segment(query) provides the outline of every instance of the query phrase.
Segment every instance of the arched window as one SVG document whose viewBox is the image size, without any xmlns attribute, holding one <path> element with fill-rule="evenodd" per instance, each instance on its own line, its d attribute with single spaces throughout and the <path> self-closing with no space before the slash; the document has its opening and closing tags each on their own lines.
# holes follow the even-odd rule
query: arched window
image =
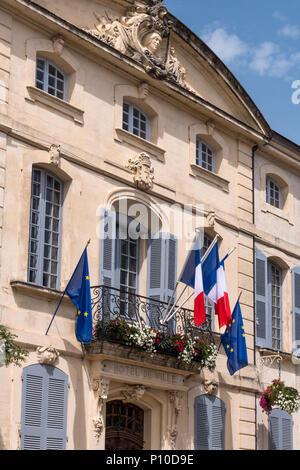
<svg viewBox="0 0 300 470">
<path fill-rule="evenodd" d="M 34 167 L 32 173 L 31 207 L 30 220 L 29 250 L 28 271 L 28 281 L 40 285 L 50 288 L 57 289 L 59 285 L 60 242 L 61 238 L 62 212 L 63 183 L 53 174 L 42 168 Z"/>
<path fill-rule="evenodd" d="M 209 395 L 202 395 L 195 398 L 194 417 L 195 422 L 194 445 L 195 450 L 225 450 L 225 405 L 219 398 Z"/>
<path fill-rule="evenodd" d="M 57 65 L 46 58 L 42 57 L 37 57 L 36 64 L 36 87 L 60 99 L 65 100 L 66 98 L 66 75 Z"/>
<path fill-rule="evenodd" d="M 65 450 L 66 444 L 67 394 L 68 396 L 68 376 L 59 369 L 52 366 L 39 364 L 35 364 L 24 368 L 22 378 L 22 400 L 21 423 L 21 450 Z"/>
<path fill-rule="evenodd" d="M 144 436 L 144 411 L 140 408 L 130 403 L 124 403 L 118 400 L 107 402 L 106 409 L 106 422 L 105 445 L 105 450 L 142 450 L 144 444 L 143 440 Z"/>
<path fill-rule="evenodd" d="M 283 410 L 279 409 L 275 409 L 270 412 L 269 418 L 269 450 L 293 450 L 293 423 L 292 416 L 287 412 Z"/>
<path fill-rule="evenodd" d="M 198 138 L 197 137 L 196 148 L 196 164 L 209 171 L 214 172 L 214 152 L 212 148 L 204 141 Z"/>
<path fill-rule="evenodd" d="M 268 177 L 267 179 L 266 186 L 266 199 L 267 203 L 277 208 L 282 209 L 282 198 L 281 189 L 279 185 L 272 179 Z"/>
<path fill-rule="evenodd" d="M 133 134 L 146 140 L 150 140 L 150 122 L 148 116 L 140 109 L 135 105 L 129 102 L 125 101 L 123 103 L 123 129 Z"/>
</svg>

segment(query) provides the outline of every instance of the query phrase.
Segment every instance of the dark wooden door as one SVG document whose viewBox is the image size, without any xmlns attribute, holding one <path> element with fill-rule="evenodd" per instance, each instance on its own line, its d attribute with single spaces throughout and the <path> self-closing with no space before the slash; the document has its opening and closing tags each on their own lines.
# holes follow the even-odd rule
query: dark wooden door
<svg viewBox="0 0 300 470">
<path fill-rule="evenodd" d="M 143 450 L 144 419 L 144 411 L 135 405 L 128 403 L 124 403 L 121 401 L 112 401 L 107 403 L 106 408 L 106 429 L 105 450 Z"/>
</svg>

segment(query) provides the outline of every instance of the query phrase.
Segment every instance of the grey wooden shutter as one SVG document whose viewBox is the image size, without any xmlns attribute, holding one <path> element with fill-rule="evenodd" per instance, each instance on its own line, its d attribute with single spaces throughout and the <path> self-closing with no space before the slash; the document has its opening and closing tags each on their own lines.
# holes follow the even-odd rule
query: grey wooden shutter
<svg viewBox="0 0 300 470">
<path fill-rule="evenodd" d="M 64 450 L 66 446 L 66 427 L 67 405 L 68 381 L 67 375 L 63 372 L 55 367 L 37 364 L 24 368 L 22 378 L 23 382 L 22 395 L 21 438 L 21 450 Z"/>
<path fill-rule="evenodd" d="M 209 395 L 201 395 L 195 399 L 195 421 L 194 444 L 195 450 L 224 450 L 225 446 L 225 404 L 219 399 Z"/>
<path fill-rule="evenodd" d="M 255 252 L 255 313 L 256 335 L 256 346 L 267 347 L 269 338 L 268 337 L 268 280 L 267 259 L 258 249 Z"/>
<path fill-rule="evenodd" d="M 177 280 L 177 258 L 178 244 L 177 240 L 175 236 L 171 234 L 166 234 L 166 275 L 165 284 L 164 301 L 168 303 L 173 293 Z M 176 329 L 176 318 L 175 316 L 169 321 L 168 328 L 170 332 L 175 333 Z M 174 295 L 172 303 L 175 303 L 176 299 L 176 295 Z"/>
<path fill-rule="evenodd" d="M 293 353 L 299 355 L 300 355 L 300 267 L 297 267 L 292 270 L 292 289 L 293 301 L 292 305 L 293 317 Z"/>
<path fill-rule="evenodd" d="M 277 409 L 273 409 L 269 416 L 269 450 L 293 450 L 293 423 L 292 416 L 287 412 L 283 410 Z"/>
<path fill-rule="evenodd" d="M 165 291 L 164 287 L 165 277 L 165 262 L 166 252 L 165 239 L 163 233 L 159 233 L 153 238 L 149 238 L 148 242 L 147 285 L 147 297 L 156 301 L 151 303 L 148 310 L 147 323 L 154 328 L 160 328 L 160 320 L 162 308 L 159 302 L 164 301 L 165 299 Z"/>
<path fill-rule="evenodd" d="M 116 212 L 114 211 L 103 208 L 101 212 L 100 233 L 100 284 L 109 287 L 116 287 L 115 269 L 115 265 L 116 237 Z"/>
</svg>

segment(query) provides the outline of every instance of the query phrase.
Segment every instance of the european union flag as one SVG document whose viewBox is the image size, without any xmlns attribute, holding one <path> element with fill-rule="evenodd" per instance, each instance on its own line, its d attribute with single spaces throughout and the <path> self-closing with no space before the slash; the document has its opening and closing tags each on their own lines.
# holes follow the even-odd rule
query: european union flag
<svg viewBox="0 0 300 470">
<path fill-rule="evenodd" d="M 243 320 L 240 305 L 238 300 L 232 314 L 232 321 L 228 328 L 226 329 L 225 333 L 221 335 L 221 343 L 222 343 L 228 358 L 227 362 L 228 372 L 232 375 L 237 371 L 248 365 L 247 349 L 246 344 L 245 334 Z"/>
<path fill-rule="evenodd" d="M 91 297 L 90 286 L 88 262 L 87 251 L 86 247 L 71 278 L 66 288 L 67 293 L 76 307 L 77 311 L 76 332 L 76 337 L 78 341 L 85 344 L 89 344 L 92 338 L 93 332 Z"/>
</svg>

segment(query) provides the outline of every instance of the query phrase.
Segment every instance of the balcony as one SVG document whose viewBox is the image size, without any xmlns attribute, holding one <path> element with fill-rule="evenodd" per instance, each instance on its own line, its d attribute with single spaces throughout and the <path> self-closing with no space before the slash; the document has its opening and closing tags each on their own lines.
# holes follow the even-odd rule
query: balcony
<svg viewBox="0 0 300 470">
<path fill-rule="evenodd" d="M 129 359 L 140 362 L 150 362 L 155 365 L 189 371 L 195 371 L 203 367 L 209 367 L 203 363 L 210 355 L 211 351 L 216 352 L 214 337 L 210 328 L 210 322 L 206 322 L 198 328 L 194 325 L 194 311 L 184 308 L 180 308 L 175 317 L 167 325 L 163 325 L 161 321 L 166 310 L 167 303 L 145 297 L 121 290 L 104 286 L 91 287 L 94 324 L 94 336 L 92 342 L 86 346 L 86 351 L 89 356 L 113 356 L 125 359 Z"/>
</svg>

